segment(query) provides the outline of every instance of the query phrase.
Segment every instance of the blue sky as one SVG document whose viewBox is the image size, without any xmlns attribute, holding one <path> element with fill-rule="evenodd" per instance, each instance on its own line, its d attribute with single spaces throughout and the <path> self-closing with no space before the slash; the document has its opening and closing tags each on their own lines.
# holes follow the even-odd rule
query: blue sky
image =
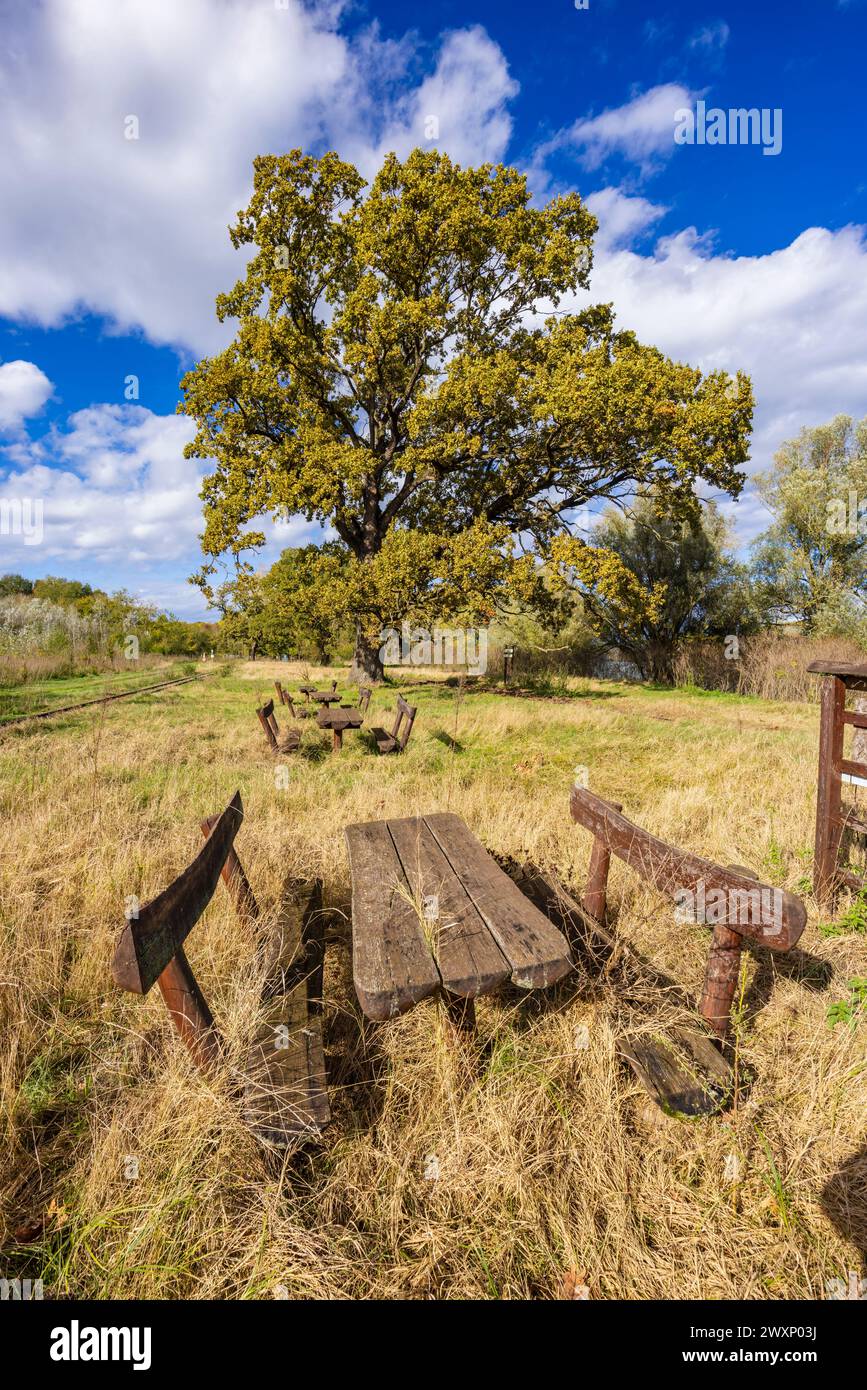
<svg viewBox="0 0 867 1390">
<path fill-rule="evenodd" d="M 505 159 L 527 170 L 537 197 L 577 187 L 601 220 L 590 299 L 613 300 L 621 322 L 681 360 L 752 373 L 758 404 L 750 470 L 764 467 L 782 439 L 839 411 L 867 415 L 867 188 L 864 62 L 867 45 L 866 1 L 646 5 L 633 0 L 543 0 L 535 5 L 456 0 L 411 8 L 390 0 L 348 5 L 274 0 L 55 0 L 26 6 L 0 1 L 0 187 L 0 500 L 42 502 L 43 536 L 0 534 L 0 570 L 68 574 L 109 588 L 124 587 L 185 617 L 205 616 L 204 604 L 185 579 L 198 563 L 200 465 L 181 456 L 190 423 L 174 414 L 185 367 L 226 341 L 212 303 L 242 269 L 225 229 L 247 197 L 253 155 L 294 147 L 335 148 L 372 175 L 384 151 L 436 144 L 463 162 Z M 675 113 L 700 101 L 709 107 L 781 110 L 781 152 L 767 156 L 759 145 L 676 145 Z M 768 521 L 750 488 L 728 512 L 744 545 Z M 268 527 L 267 560 L 316 531 L 297 521 Z M 138 140 L 124 138 L 129 115 L 139 119 Z M 129 400 L 129 377 L 138 378 L 138 398 Z"/>
</svg>

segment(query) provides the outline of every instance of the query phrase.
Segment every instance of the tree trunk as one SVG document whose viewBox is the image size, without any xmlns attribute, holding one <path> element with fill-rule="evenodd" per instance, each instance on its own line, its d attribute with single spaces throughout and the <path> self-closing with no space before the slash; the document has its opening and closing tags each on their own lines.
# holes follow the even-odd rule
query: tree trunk
<svg viewBox="0 0 867 1390">
<path fill-rule="evenodd" d="M 258 638 L 255 638 L 250 645 L 248 659 L 250 661 L 255 661 L 258 649 Z"/>
<path fill-rule="evenodd" d="M 357 625 L 355 648 L 352 666 L 350 672 L 350 680 L 357 682 L 379 682 L 383 679 L 384 671 L 382 660 L 380 654 L 380 647 L 375 639 L 371 643 Z"/>
</svg>

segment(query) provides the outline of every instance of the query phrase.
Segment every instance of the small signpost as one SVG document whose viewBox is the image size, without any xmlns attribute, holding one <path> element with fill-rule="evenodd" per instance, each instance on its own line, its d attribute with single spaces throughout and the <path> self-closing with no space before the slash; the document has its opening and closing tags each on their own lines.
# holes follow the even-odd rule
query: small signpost
<svg viewBox="0 0 867 1390">
<path fill-rule="evenodd" d="M 510 646 L 503 649 L 503 678 L 504 684 L 509 684 L 512 676 L 514 653 L 514 648 Z"/>
</svg>

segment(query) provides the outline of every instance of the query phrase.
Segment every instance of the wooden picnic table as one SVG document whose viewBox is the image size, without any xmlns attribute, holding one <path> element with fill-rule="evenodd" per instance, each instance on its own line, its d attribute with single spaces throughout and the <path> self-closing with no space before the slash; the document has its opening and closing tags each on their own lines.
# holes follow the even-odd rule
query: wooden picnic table
<svg viewBox="0 0 867 1390">
<path fill-rule="evenodd" d="M 304 695 L 305 701 L 309 701 L 311 696 L 317 687 L 310 685 L 303 685 L 299 687 L 300 693 Z"/>
<path fill-rule="evenodd" d="M 335 691 L 325 691 L 311 690 L 310 695 L 313 700 L 326 707 L 334 703 L 339 703 L 343 697 Z"/>
<path fill-rule="evenodd" d="M 361 1007 L 369 1018 L 380 1020 L 396 1017 L 431 995 L 441 993 L 452 1020 L 465 1029 L 474 1026 L 473 998 L 495 990 L 508 980 L 525 989 L 545 988 L 563 977 L 573 966 L 566 937 L 525 896 L 455 813 L 436 813 L 420 817 L 358 823 L 345 827 L 352 877 L 353 979 Z"/>
<path fill-rule="evenodd" d="M 338 709 L 333 709 L 323 706 L 317 714 L 317 724 L 324 729 L 331 729 L 333 734 L 333 752 L 339 752 L 342 746 L 343 732 L 348 728 L 360 728 L 364 721 L 364 716 L 359 709 L 352 707 L 342 707 Z"/>
</svg>

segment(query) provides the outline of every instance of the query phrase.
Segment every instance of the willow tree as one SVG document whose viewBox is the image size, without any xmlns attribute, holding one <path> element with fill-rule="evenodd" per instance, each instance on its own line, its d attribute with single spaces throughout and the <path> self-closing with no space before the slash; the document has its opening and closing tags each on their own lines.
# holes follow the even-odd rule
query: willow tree
<svg viewBox="0 0 867 1390">
<path fill-rule="evenodd" d="M 251 248 L 243 278 L 217 302 L 218 317 L 238 321 L 232 344 L 185 376 L 181 407 L 199 425 L 187 455 L 216 461 L 203 489 L 205 563 L 196 578 L 206 592 L 221 556 L 244 566 L 244 551 L 265 541 L 256 519 L 301 517 L 329 528 L 357 563 L 376 566 L 380 589 L 395 545 L 395 574 L 403 575 L 409 538 L 430 535 L 461 542 L 464 554 L 520 537 L 520 549 L 543 550 L 585 504 L 597 498 L 617 499 L 652 481 L 674 510 L 688 503 L 698 479 L 737 495 L 753 409 L 749 379 L 697 371 L 616 329 L 610 305 L 557 314 L 562 296 L 588 288 L 595 221 L 575 192 L 532 207 L 524 175 L 503 165 L 462 168 L 437 152 L 414 150 L 404 162 L 389 154 L 369 188 L 355 168 L 331 152 L 317 159 L 300 151 L 255 159 L 253 197 L 229 233 L 236 249 Z M 373 620 L 359 615 L 355 659 L 357 672 L 375 678 L 381 673 Z M 468 610 L 482 607 L 486 596 L 473 589 L 464 596 Z M 484 566 L 464 566 L 474 586 Z M 491 584 L 502 584 L 502 566 L 492 566 Z M 461 608 L 452 584 L 450 618 Z"/>
</svg>

